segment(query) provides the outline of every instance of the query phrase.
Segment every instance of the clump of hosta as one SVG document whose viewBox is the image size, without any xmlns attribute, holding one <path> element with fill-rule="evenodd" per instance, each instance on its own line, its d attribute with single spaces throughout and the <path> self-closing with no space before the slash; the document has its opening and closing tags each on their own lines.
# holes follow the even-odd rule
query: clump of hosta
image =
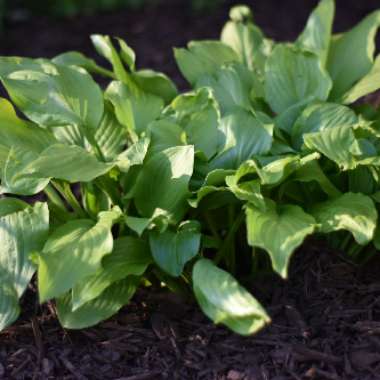
<svg viewBox="0 0 380 380">
<path fill-rule="evenodd" d="M 1 192 L 7 196 L 0 200 L 1 247 L 0 254 L 0 330 L 15 321 L 19 313 L 19 300 L 36 271 L 40 302 L 54 299 L 60 321 L 65 328 L 81 328 L 93 325 L 111 316 L 127 303 L 139 286 L 165 286 L 190 298 L 192 293 L 207 316 L 241 334 L 252 334 L 270 321 L 265 310 L 241 283 L 247 286 L 268 261 L 279 276 L 287 277 L 292 253 L 312 234 L 324 235 L 351 258 L 361 262 L 375 253 L 380 244 L 378 221 L 380 146 L 379 142 L 380 114 L 375 108 L 355 101 L 380 88 L 380 58 L 374 58 L 374 36 L 380 24 L 380 11 L 372 13 L 350 31 L 332 36 L 334 1 L 322 0 L 310 17 L 304 30 L 294 43 L 280 43 L 267 39 L 254 22 L 250 10 L 243 6 L 233 8 L 220 40 L 192 42 L 185 48 L 175 49 L 177 64 L 193 89 L 180 95 L 168 76 L 149 70 L 137 70 L 134 51 L 122 40 L 96 35 L 92 39 L 97 52 L 109 61 L 110 67 L 104 68 L 77 52 L 65 53 L 51 60 L 7 57 L 0 58 L 0 78 L 11 100 L 0 100 L 0 158 Z M 30 205 L 11 195 L 27 196 L 45 192 L 47 201 Z M 103 91 L 90 75 L 109 78 L 110 84 Z M 74 195 L 71 184 L 76 184 L 79 194 Z"/>
</svg>

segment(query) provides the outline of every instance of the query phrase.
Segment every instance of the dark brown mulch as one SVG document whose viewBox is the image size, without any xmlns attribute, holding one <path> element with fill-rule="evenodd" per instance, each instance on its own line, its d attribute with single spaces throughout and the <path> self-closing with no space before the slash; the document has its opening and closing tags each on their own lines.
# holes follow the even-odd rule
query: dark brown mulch
<svg viewBox="0 0 380 380">
<path fill-rule="evenodd" d="M 293 261 L 289 281 L 283 282 L 274 277 L 256 280 L 254 292 L 268 309 L 273 321 L 271 325 L 254 337 L 240 337 L 221 327 L 215 327 L 201 314 L 197 307 L 167 294 L 140 292 L 132 303 L 113 319 L 94 328 L 80 331 L 65 331 L 57 323 L 51 307 L 45 306 L 37 310 L 36 316 L 29 312 L 14 326 L 0 334 L 0 379 L 105 379 L 134 380 L 155 379 L 286 380 L 327 379 L 371 380 L 380 379 L 380 255 L 360 270 L 323 246 L 314 246 L 300 250 Z"/>
<path fill-rule="evenodd" d="M 254 292 L 268 309 L 273 319 L 272 325 L 255 337 L 242 338 L 210 323 L 195 306 L 184 303 L 172 296 L 140 292 L 129 306 L 115 318 L 95 328 L 82 331 L 64 331 L 57 322 L 52 307 L 36 307 L 34 293 L 29 291 L 23 301 L 23 307 L 26 312 L 14 326 L 0 334 L 0 379 L 117 379 L 130 380 L 159 379 L 294 380 L 322 379 L 372 380 L 380 379 L 380 256 L 360 270 L 324 247 L 302 249 L 293 261 L 289 282 L 282 282 L 276 278 L 257 279 Z M 186 86 L 175 65 L 171 50 L 172 46 L 183 46 L 188 40 L 217 37 L 228 13 L 228 6 L 207 14 L 195 15 L 188 12 L 186 1 L 168 0 L 160 7 L 147 9 L 142 12 L 122 11 L 99 15 L 76 17 L 70 20 L 53 20 L 43 16 L 21 21 L 11 20 L 0 41 L 0 54 L 39 57 L 51 57 L 67 50 L 78 50 L 95 57 L 88 38 L 89 33 L 103 33 L 121 36 L 136 49 L 140 67 L 150 67 L 169 73 L 182 88 Z M 296 38 L 316 0 L 256 0 L 244 2 L 254 6 L 256 20 L 268 36 L 283 40 Z M 336 32 L 347 29 L 379 5 L 378 1 L 337 0 Z"/>
</svg>

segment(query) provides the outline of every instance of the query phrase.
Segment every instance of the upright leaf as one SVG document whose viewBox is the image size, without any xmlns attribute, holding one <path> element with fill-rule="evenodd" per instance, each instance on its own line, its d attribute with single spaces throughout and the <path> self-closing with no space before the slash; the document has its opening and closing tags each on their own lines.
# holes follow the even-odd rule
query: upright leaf
<svg viewBox="0 0 380 380">
<path fill-rule="evenodd" d="M 134 189 L 134 198 L 136 206 L 141 216 L 147 217 L 151 217 L 157 208 L 165 210 L 171 213 L 174 219 L 179 220 L 183 215 L 186 209 L 186 199 L 189 193 L 188 187 L 189 181 L 193 171 L 194 155 L 194 150 L 193 146 L 180 146 L 166 149 L 150 157 L 143 166 Z"/>
<path fill-rule="evenodd" d="M 321 0 L 317 6 L 310 15 L 305 28 L 295 43 L 299 44 L 303 48 L 315 53 L 320 56 L 323 65 L 326 61 L 330 43 L 333 19 L 334 18 L 335 6 L 334 0 Z"/>
<path fill-rule="evenodd" d="M 380 24 L 380 11 L 375 11 L 369 15 L 353 28 L 347 32 L 343 34 L 335 36 L 332 40 L 328 56 L 327 67 L 334 84 L 330 96 L 333 100 L 338 99 L 352 87 L 354 83 L 363 78 L 371 69 L 373 62 L 373 57 L 375 49 L 375 43 L 374 38 L 377 30 Z"/>
<path fill-rule="evenodd" d="M 311 100 L 326 100 L 331 89 L 332 83 L 328 75 L 322 67 L 321 63 L 318 57 L 314 54 L 298 50 L 288 45 L 277 45 L 266 62 L 265 71 L 265 98 L 275 112 L 280 113 L 307 98 Z"/>
</svg>

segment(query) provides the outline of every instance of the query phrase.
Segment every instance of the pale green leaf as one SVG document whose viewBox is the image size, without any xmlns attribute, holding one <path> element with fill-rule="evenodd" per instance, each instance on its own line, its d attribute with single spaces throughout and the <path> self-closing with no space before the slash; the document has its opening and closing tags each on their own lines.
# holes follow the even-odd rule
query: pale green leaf
<svg viewBox="0 0 380 380">
<path fill-rule="evenodd" d="M 380 11 L 375 11 L 369 15 L 353 28 L 346 33 L 336 36 L 332 39 L 328 57 L 327 65 L 328 71 L 334 83 L 333 88 L 330 95 L 331 99 L 338 99 L 344 94 L 358 81 L 368 74 L 372 67 L 373 63 L 373 57 L 375 50 L 375 42 L 374 40 L 376 32 L 380 24 Z"/>
<path fill-rule="evenodd" d="M 97 223 L 87 219 L 81 219 L 68 222 L 55 230 L 46 243 L 39 257 L 38 280 L 40 299 L 41 302 L 61 295 L 70 289 L 85 278 L 97 272 L 101 266 L 101 261 L 103 257 L 111 252 L 113 248 L 113 240 L 111 229 L 114 221 L 120 216 L 118 212 L 114 211 L 100 213 Z"/>
<path fill-rule="evenodd" d="M 239 58 L 233 49 L 219 41 L 193 41 L 188 44 L 187 50 L 186 48 L 175 49 L 174 52 L 176 61 L 182 73 L 189 83 L 194 85 L 198 79 L 204 75 L 212 75 L 218 68 L 227 63 L 238 62 Z"/>
<path fill-rule="evenodd" d="M 57 300 L 57 312 L 60 323 L 64 328 L 71 329 L 83 329 L 95 325 L 117 313 L 122 307 L 128 303 L 138 287 L 139 280 L 132 277 L 116 283 L 107 288 L 99 297 L 85 304 L 73 312 L 72 307 L 71 293 L 68 293 Z"/>
<path fill-rule="evenodd" d="M 319 224 L 319 230 L 324 233 L 327 233 L 343 229 L 351 232 L 357 242 L 362 245 L 369 243 L 373 237 L 377 222 L 377 213 L 375 205 L 371 198 L 365 195 L 358 193 L 346 193 L 338 197 L 316 205 L 311 208 L 311 213 Z"/>
<path fill-rule="evenodd" d="M 215 323 L 225 325 L 238 334 L 249 335 L 258 331 L 271 321 L 263 308 L 257 300 L 245 289 L 227 272 L 215 266 L 210 260 L 204 259 L 199 259 L 195 265 L 193 271 L 193 289 L 198 303 L 205 314 Z"/>
<path fill-rule="evenodd" d="M 310 15 L 305 28 L 297 40 L 296 43 L 305 49 L 319 55 L 323 64 L 326 62 L 331 37 L 333 20 L 335 11 L 335 5 L 334 0 L 321 0 L 317 6 Z"/>
<path fill-rule="evenodd" d="M 288 45 L 277 45 L 267 60 L 265 68 L 265 98 L 275 113 L 280 113 L 308 98 L 315 100 L 326 100 L 332 87 L 332 82 L 330 78 L 323 68 L 317 56 L 312 53 L 302 51 Z"/>
<path fill-rule="evenodd" d="M 251 205 L 246 208 L 248 242 L 251 246 L 263 248 L 269 253 L 274 270 L 284 278 L 287 278 L 290 258 L 295 249 L 300 246 L 306 237 L 314 232 L 316 223 L 314 218 L 310 215 L 304 212 L 299 206 L 291 205 L 280 205 L 276 206 L 273 201 L 267 201 L 267 206 L 264 212 Z"/>
</svg>

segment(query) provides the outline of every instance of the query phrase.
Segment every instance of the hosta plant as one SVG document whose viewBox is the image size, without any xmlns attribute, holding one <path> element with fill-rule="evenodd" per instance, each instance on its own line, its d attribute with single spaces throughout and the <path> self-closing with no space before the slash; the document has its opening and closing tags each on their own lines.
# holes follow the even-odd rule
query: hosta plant
<svg viewBox="0 0 380 380">
<path fill-rule="evenodd" d="M 310 234 L 325 236 L 333 246 L 343 251 L 353 260 L 364 261 L 380 248 L 380 234 L 377 227 L 380 196 L 380 112 L 360 99 L 380 88 L 380 58 L 374 58 L 374 38 L 380 23 L 380 11 L 370 14 L 356 26 L 343 34 L 332 35 L 334 1 L 322 0 L 310 16 L 303 33 L 292 43 L 277 43 L 267 38 L 254 22 L 250 10 L 244 6 L 234 7 L 218 41 L 190 42 L 187 48 L 174 49 L 176 60 L 189 85 L 190 91 L 179 94 L 173 82 L 162 73 L 137 69 L 133 50 L 122 40 L 99 35 L 91 36 L 95 49 L 111 64 L 105 68 L 78 52 L 65 53 L 51 60 L 7 57 L 0 58 L 0 78 L 11 100 L 0 100 L 0 156 L 1 190 L 5 196 L 0 201 L 0 329 L 5 328 L 19 316 L 19 300 L 35 273 L 40 302 L 54 300 L 59 320 L 64 327 L 75 329 L 93 325 L 111 316 L 129 301 L 138 287 L 166 287 L 187 296 L 193 295 L 207 316 L 241 334 L 252 334 L 271 321 L 264 309 L 246 288 L 261 270 L 268 270 L 268 265 L 286 279 L 292 254 Z M 41 193 L 46 194 L 46 202 L 26 203 L 23 197 Z M 102 90 L 91 75 L 110 79 L 108 86 Z"/>
</svg>

